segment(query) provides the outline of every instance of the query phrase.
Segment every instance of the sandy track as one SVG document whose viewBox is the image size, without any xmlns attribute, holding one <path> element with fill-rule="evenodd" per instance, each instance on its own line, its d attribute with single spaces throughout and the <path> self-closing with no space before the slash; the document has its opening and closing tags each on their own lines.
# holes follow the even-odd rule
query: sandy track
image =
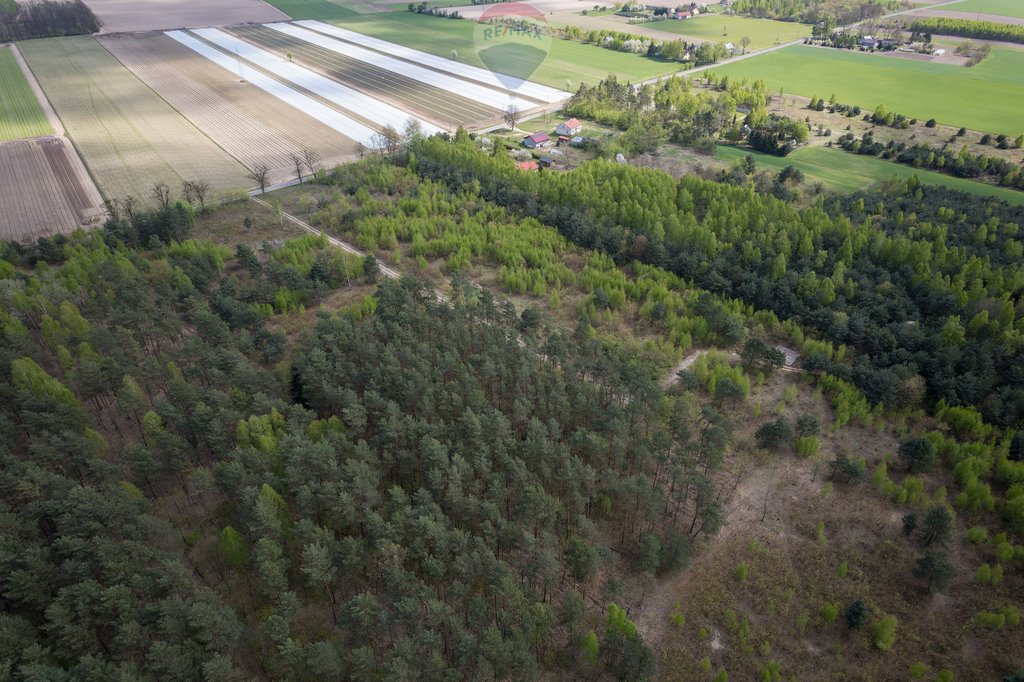
<svg viewBox="0 0 1024 682">
<path fill-rule="evenodd" d="M 355 143 L 322 123 L 213 64 L 162 34 L 106 36 L 100 41 L 122 63 L 217 144 L 249 168 L 261 163 L 271 168 L 273 178 L 288 177 L 294 173 L 291 154 L 302 155 L 304 148 L 314 149 L 326 163 L 339 162 L 354 153 Z"/>
<path fill-rule="evenodd" d="M 263 22 L 287 20 L 287 15 L 261 0 L 218 0 L 214 3 L 197 0 L 85 0 L 87 4 L 103 22 L 102 33 L 109 33 L 171 29 L 233 24 L 248 22 Z"/>
<path fill-rule="evenodd" d="M 88 225 L 102 212 L 95 202 L 95 191 L 83 186 L 78 177 L 73 158 L 75 153 L 62 138 L 47 137 L 8 143 L 0 145 L 0 212 L 0 240 L 29 240 L 58 233 L 68 233 L 80 226 Z"/>
</svg>

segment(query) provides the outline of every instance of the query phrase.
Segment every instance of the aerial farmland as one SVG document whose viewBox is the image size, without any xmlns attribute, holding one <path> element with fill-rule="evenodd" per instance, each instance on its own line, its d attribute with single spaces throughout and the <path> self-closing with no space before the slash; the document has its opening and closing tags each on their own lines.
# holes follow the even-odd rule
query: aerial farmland
<svg viewBox="0 0 1024 682">
<path fill-rule="evenodd" d="M 387 130 L 432 134 L 496 124 L 509 106 L 527 113 L 565 100 L 570 93 L 529 82 L 497 78 L 493 72 L 316 21 L 258 23 L 130 33 L 108 32 L 100 36 L 37 40 L 24 43 L 21 51 L 106 200 L 140 206 L 155 205 L 164 186 L 176 192 L 187 183 L 198 181 L 222 198 L 255 186 L 259 177 L 271 185 L 347 161 L 385 144 Z M 0 136 L 16 138 L 40 135 L 49 129 L 34 96 L 25 86 L 5 88 L 0 104 L 7 112 Z M 12 58 L 5 59 L 0 77 L 11 71 Z"/>
</svg>

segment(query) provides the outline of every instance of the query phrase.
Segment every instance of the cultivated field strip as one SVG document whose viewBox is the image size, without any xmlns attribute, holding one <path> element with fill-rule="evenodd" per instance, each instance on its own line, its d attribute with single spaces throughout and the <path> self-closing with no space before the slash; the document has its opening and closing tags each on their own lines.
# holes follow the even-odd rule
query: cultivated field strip
<svg viewBox="0 0 1024 682">
<path fill-rule="evenodd" d="M 59 138 L 40 138 L 32 140 L 11 142 L 0 145 L 0 239 L 20 241 L 58 233 L 68 233 L 86 222 L 87 218 L 99 212 L 78 180 L 66 155 L 73 152 Z"/>
<path fill-rule="evenodd" d="M 0 141 L 15 140 L 54 134 L 45 114 L 20 68 L 10 47 L 0 47 Z"/>
<path fill-rule="evenodd" d="M 388 54 L 424 66 L 452 74 L 496 88 L 515 92 L 518 96 L 525 97 L 545 103 L 557 103 L 569 98 L 571 93 L 506 75 L 500 77 L 491 71 L 440 57 L 314 20 L 301 20 L 293 23 L 315 31 Z"/>
<path fill-rule="evenodd" d="M 510 95 L 503 90 L 499 91 L 488 87 L 391 57 L 288 23 L 265 24 L 269 28 L 334 52 L 388 71 L 399 74 L 408 78 L 486 105 L 496 110 L 505 110 L 510 104 L 522 110 L 537 106 L 533 101 Z"/>
<path fill-rule="evenodd" d="M 252 42 L 282 54 L 291 54 L 296 61 L 382 100 L 394 103 L 401 108 L 415 111 L 436 122 L 454 125 L 469 125 L 499 115 L 497 109 L 464 96 L 458 96 L 414 79 L 358 60 L 346 55 L 262 26 L 245 25 L 230 28 L 232 32 Z M 324 40 L 334 40 L 318 34 L 312 34 Z"/>
<path fill-rule="evenodd" d="M 375 133 L 373 129 L 304 94 L 253 68 L 242 65 L 240 61 L 182 31 L 172 31 L 164 34 L 220 66 L 243 78 L 257 87 L 355 141 L 369 146 Z"/>
<path fill-rule="evenodd" d="M 205 179 L 215 190 L 238 189 L 251 185 L 242 166 L 220 148 L 121 64 L 91 36 L 25 41 L 19 47 L 101 189 L 108 198 L 120 199 L 132 194 L 141 204 L 152 205 L 151 189 L 155 183 L 164 182 L 177 193 L 183 180 Z"/>
<path fill-rule="evenodd" d="M 391 126 L 399 131 L 403 130 L 410 119 L 418 121 L 424 133 L 430 135 L 441 131 L 440 127 L 408 112 L 399 109 L 319 74 L 304 68 L 217 29 L 195 29 L 192 33 L 229 52 L 336 105 L 382 126 Z"/>
<path fill-rule="evenodd" d="M 128 68 L 197 126 L 221 147 L 250 169 L 262 163 L 274 171 L 284 169 L 289 175 L 293 168 L 291 154 L 301 155 L 306 148 L 316 151 L 325 161 L 354 153 L 355 142 L 335 130 L 248 82 L 240 80 L 234 72 L 211 64 L 209 60 L 165 35 L 118 34 L 101 38 L 103 45 Z"/>
</svg>

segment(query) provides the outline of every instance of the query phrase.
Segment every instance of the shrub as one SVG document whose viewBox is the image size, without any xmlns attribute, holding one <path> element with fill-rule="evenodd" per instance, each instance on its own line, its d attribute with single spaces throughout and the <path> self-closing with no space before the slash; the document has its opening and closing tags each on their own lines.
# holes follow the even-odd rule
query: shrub
<svg viewBox="0 0 1024 682">
<path fill-rule="evenodd" d="M 873 622 L 871 626 L 871 640 L 873 645 L 879 650 L 885 652 L 891 649 L 896 639 L 897 621 L 896 616 L 887 616 Z"/>
</svg>

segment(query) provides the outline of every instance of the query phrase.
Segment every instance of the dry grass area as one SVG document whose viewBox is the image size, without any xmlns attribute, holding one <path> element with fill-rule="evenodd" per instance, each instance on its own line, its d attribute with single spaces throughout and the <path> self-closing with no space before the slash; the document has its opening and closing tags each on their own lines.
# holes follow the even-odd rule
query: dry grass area
<svg viewBox="0 0 1024 682">
<path fill-rule="evenodd" d="M 142 203 L 152 203 L 150 191 L 155 182 L 164 182 L 176 192 L 183 180 L 205 179 L 216 191 L 243 188 L 251 184 L 241 166 L 122 65 L 91 36 L 30 41 L 21 44 L 21 51 L 107 199 L 120 199 L 132 194 Z"/>
<path fill-rule="evenodd" d="M 102 32 L 109 33 L 155 30 L 235 24 L 247 22 L 266 22 L 288 20 L 287 15 L 261 0 L 219 0 L 215 2 L 182 2 L 174 0 L 87 0 L 87 4 L 103 23 Z"/>
<path fill-rule="evenodd" d="M 643 635 L 658 651 L 664 680 L 709 680 L 722 669 L 731 680 L 759 680 L 769 662 L 779 663 L 782 680 L 911 680 L 910 666 L 920 662 L 926 667 L 925 680 L 933 680 L 940 670 L 953 670 L 958 681 L 999 679 L 1019 664 L 1007 652 L 1024 650 L 1024 631 L 1019 627 L 997 632 L 963 629 L 976 611 L 1020 603 L 1021 577 L 1017 570 L 998 586 L 977 585 L 973 575 L 982 561 L 992 561 L 990 548 L 979 549 L 962 541 L 966 528 L 989 519 L 960 518 L 947 552 L 957 571 L 947 595 L 929 594 L 922 581 L 912 577 L 913 566 L 925 548 L 902 533 L 902 514 L 912 511 L 922 517 L 925 507 L 903 508 L 881 497 L 868 482 L 855 485 L 830 484 L 828 463 L 837 452 L 866 459 L 868 475 L 879 460 L 894 457 L 901 437 L 892 430 L 848 425 L 834 432 L 824 429 L 819 455 L 801 461 L 791 453 L 767 454 L 755 448 L 753 431 L 780 410 L 788 415 L 815 414 L 827 427 L 832 413 L 820 395 L 794 375 L 776 374 L 732 417 L 738 428 L 721 483 L 727 524 L 715 538 L 701 547 L 690 569 L 659 581 L 631 613 Z M 874 648 L 867 627 L 855 631 L 845 624 L 841 611 L 858 598 L 868 605 L 871 621 L 883 614 L 898 617 L 896 643 L 888 653 Z M 946 481 L 938 474 L 926 477 L 925 491 L 933 496 Z M 828 623 L 822 609 L 828 602 L 839 606 L 839 618 Z M 782 389 L 797 387 L 796 400 L 783 401 Z M 898 482 L 903 473 L 890 466 L 890 475 Z M 740 565 L 746 566 L 746 578 L 739 577 Z"/>
<path fill-rule="evenodd" d="M 86 176 L 74 151 L 63 139 L 48 137 L 0 144 L 0 239 L 17 241 L 28 240 L 57 233 L 68 233 L 79 227 L 92 225 L 102 213 L 102 202 Z"/>
<path fill-rule="evenodd" d="M 212 63 L 163 34 L 135 35 L 102 37 L 101 43 L 123 64 L 219 146 L 248 168 L 264 163 L 271 171 L 271 183 L 286 180 L 296 175 L 291 155 L 303 156 L 304 149 L 312 149 L 327 166 L 352 159 L 355 143 L 322 123 Z"/>
<path fill-rule="evenodd" d="M 247 244 L 258 250 L 264 242 L 282 242 L 308 233 L 288 221 L 279 221 L 272 210 L 248 200 L 238 200 L 225 203 L 206 213 L 197 215 L 195 225 L 192 232 L 193 237 L 233 248 L 240 244 Z"/>
</svg>

